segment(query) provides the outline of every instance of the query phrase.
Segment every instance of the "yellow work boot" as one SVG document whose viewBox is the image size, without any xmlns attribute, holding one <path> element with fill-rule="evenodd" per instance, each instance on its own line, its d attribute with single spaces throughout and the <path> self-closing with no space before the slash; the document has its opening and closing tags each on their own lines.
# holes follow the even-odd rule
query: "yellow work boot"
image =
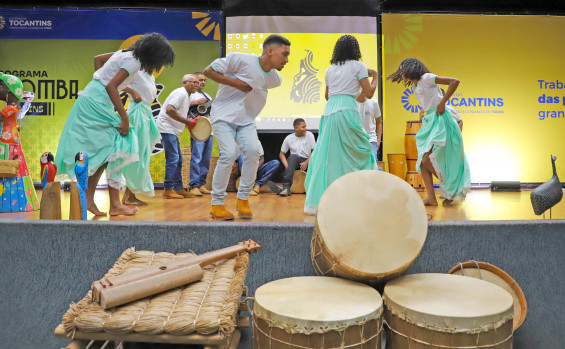
<svg viewBox="0 0 565 349">
<path fill-rule="evenodd" d="M 260 192 L 260 187 L 257 185 L 255 185 L 252 191 L 256 193 L 257 194 L 261 193 Z"/>
<path fill-rule="evenodd" d="M 211 217 L 221 220 L 232 220 L 234 219 L 234 215 L 225 208 L 225 205 L 212 205 L 210 212 Z"/>
<path fill-rule="evenodd" d="M 198 188 L 190 188 L 189 193 L 193 196 L 197 196 L 201 197 L 203 195 Z"/>
<path fill-rule="evenodd" d="M 202 194 L 211 194 L 211 192 L 212 191 L 208 190 L 204 185 L 200 187 L 199 190 Z"/>
<path fill-rule="evenodd" d="M 176 190 L 175 193 L 184 197 L 185 198 L 193 197 L 195 196 L 194 194 L 190 192 L 185 189 L 180 189 L 182 190 Z"/>
<path fill-rule="evenodd" d="M 248 195 L 251 196 L 257 196 L 258 194 L 258 193 L 252 190 Z"/>
<path fill-rule="evenodd" d="M 162 195 L 164 199 L 182 199 L 185 197 L 182 195 L 177 194 L 174 190 L 164 190 Z"/>
<path fill-rule="evenodd" d="M 239 218 L 244 219 L 250 219 L 252 218 L 252 214 L 251 210 L 249 206 L 249 201 L 247 200 L 242 200 L 238 198 L 236 202 L 236 206 L 238 213 Z"/>
</svg>

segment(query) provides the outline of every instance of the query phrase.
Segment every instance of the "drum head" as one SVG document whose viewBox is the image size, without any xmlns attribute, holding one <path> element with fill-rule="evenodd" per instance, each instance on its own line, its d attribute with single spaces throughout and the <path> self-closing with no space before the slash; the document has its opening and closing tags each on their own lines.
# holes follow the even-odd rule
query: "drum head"
<svg viewBox="0 0 565 349">
<path fill-rule="evenodd" d="M 272 321 L 274 325 L 300 329 L 321 329 L 334 326 L 338 324 L 346 326 L 376 318 L 382 316 L 382 299 L 376 290 L 366 285 L 347 280 L 329 277 L 306 276 L 308 277 L 296 277 L 278 280 L 266 284 L 258 288 L 255 293 L 254 315 Z"/>
<path fill-rule="evenodd" d="M 428 223 L 426 211 L 421 196 L 407 183 L 398 177 L 382 171 L 364 170 L 350 173 L 339 178 L 327 188 L 320 201 L 317 212 L 316 223 L 325 246 L 335 259 L 349 268 L 358 271 L 361 280 L 367 277 L 387 278 L 398 275 L 408 268 L 418 256 L 427 236 Z"/>
<path fill-rule="evenodd" d="M 212 131 L 212 127 L 210 122 L 208 118 L 204 117 L 200 117 L 196 119 L 196 122 L 193 128 L 189 130 L 191 137 L 197 141 L 202 142 L 206 141 L 210 136 Z"/>
<path fill-rule="evenodd" d="M 521 288 L 511 276 L 501 269 L 488 263 L 476 261 L 467 261 L 454 266 L 449 272 L 449 274 L 460 275 L 476 278 L 492 283 L 506 290 L 513 297 L 514 311 L 513 321 L 514 323 L 514 330 L 518 329 L 524 321 L 527 313 L 527 304 L 525 296 Z"/>
<path fill-rule="evenodd" d="M 434 327 L 441 328 L 445 331 L 484 330 L 495 328 L 510 320 L 513 315 L 513 303 L 511 295 L 501 288 L 488 282 L 473 278 L 447 274 L 412 274 L 399 277 L 387 283 L 385 287 L 383 296 L 386 307 L 394 314 L 402 314 L 406 320 L 425 327 Z"/>
</svg>

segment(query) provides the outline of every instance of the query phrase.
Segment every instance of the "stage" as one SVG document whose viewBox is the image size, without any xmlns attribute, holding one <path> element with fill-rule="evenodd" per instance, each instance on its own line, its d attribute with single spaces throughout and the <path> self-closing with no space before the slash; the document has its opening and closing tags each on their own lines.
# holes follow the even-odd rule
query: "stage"
<svg viewBox="0 0 565 349">
<path fill-rule="evenodd" d="M 427 207 L 427 212 L 432 214 L 432 221 L 461 221 L 534 220 L 544 218 L 534 214 L 530 200 L 531 190 L 523 190 L 519 192 L 493 192 L 488 189 L 473 189 L 467 196 L 465 202 L 457 203 L 451 207 Z M 209 217 L 211 199 L 209 195 L 178 200 L 172 199 L 162 199 L 162 190 L 156 190 L 156 197 L 139 197 L 150 204 L 141 208 L 135 216 L 96 217 L 92 214 L 87 215 L 89 220 L 112 221 L 212 222 L 216 220 Z M 281 197 L 269 191 L 265 186 L 259 196 L 250 197 L 250 205 L 254 215 L 253 220 L 235 220 L 245 222 L 314 222 L 314 216 L 303 214 L 304 194 L 294 194 L 289 197 Z M 39 211 L 16 213 L 0 213 L 0 219 L 12 219 L 16 220 L 39 219 Z M 100 210 L 107 211 L 109 206 L 107 190 L 98 190 L 94 196 Z M 565 219 L 565 200 L 553 207 L 552 219 Z M 69 192 L 63 192 L 62 201 L 62 213 L 63 219 L 68 219 L 69 205 Z M 225 206 L 235 214 L 236 193 L 228 193 Z M 419 192 L 420 196 L 425 196 L 425 192 Z M 545 218 L 549 218 L 548 211 Z M 39 190 L 38 196 L 42 195 Z"/>
</svg>

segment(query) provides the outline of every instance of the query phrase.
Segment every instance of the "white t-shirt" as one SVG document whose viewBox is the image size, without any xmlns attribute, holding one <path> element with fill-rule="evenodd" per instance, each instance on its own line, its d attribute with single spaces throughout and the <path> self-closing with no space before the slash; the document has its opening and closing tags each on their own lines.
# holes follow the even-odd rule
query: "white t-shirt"
<svg viewBox="0 0 565 349">
<path fill-rule="evenodd" d="M 125 69 L 130 75 L 118 86 L 118 90 L 122 90 L 132 82 L 137 72 L 141 69 L 141 65 L 139 61 L 133 57 L 132 51 L 124 52 L 120 50 L 114 53 L 102 67 L 93 74 L 93 78 L 100 81 L 105 87 L 111 81 L 121 68 Z"/>
<path fill-rule="evenodd" d="M 379 105 L 377 100 L 372 99 L 368 99 L 362 103 L 358 102 L 359 111 L 361 115 L 362 119 L 363 126 L 365 130 L 370 137 L 370 142 L 376 142 L 378 141 L 376 133 L 376 121 L 375 119 L 380 117 L 381 113 Z"/>
<path fill-rule="evenodd" d="M 414 88 L 414 92 L 421 106 L 425 112 L 437 107 L 441 101 L 443 97 L 442 91 L 439 85 L 435 83 L 436 75 L 431 73 L 425 73 L 420 79 L 417 84 Z M 445 107 L 449 109 L 454 119 L 458 122 L 462 119 L 455 110 L 450 106 Z"/>
<path fill-rule="evenodd" d="M 143 101 L 151 105 L 157 96 L 157 89 L 155 83 L 155 77 L 151 74 L 149 74 L 143 70 L 141 70 L 136 73 L 132 82 L 127 86 L 137 92 L 141 97 Z"/>
<path fill-rule="evenodd" d="M 305 135 L 301 137 L 297 137 L 295 133 L 290 134 L 285 138 L 281 147 L 281 152 L 286 153 L 290 150 L 291 155 L 294 154 L 298 156 L 303 158 L 307 158 L 311 155 L 312 151 L 315 147 L 316 143 L 314 136 L 310 131 L 306 131 Z"/>
<path fill-rule="evenodd" d="M 242 126 L 254 123 L 256 117 L 261 111 L 266 103 L 267 95 L 267 90 L 281 85 L 282 79 L 277 71 L 264 72 L 259 64 L 259 57 L 251 54 L 237 53 L 230 53 L 224 58 L 215 59 L 210 66 L 216 71 L 227 77 L 241 80 L 249 84 L 252 88 L 251 92 L 246 93 L 227 85 L 220 84 L 216 97 L 212 103 L 211 116 L 212 123 L 219 121 L 223 121 Z"/>
<path fill-rule="evenodd" d="M 339 95 L 351 95 L 356 98 L 361 92 L 361 86 L 359 80 L 368 77 L 368 71 L 365 65 L 361 62 L 353 60 L 349 60 L 342 64 L 333 64 L 326 70 L 325 79 L 325 83 L 329 88 L 328 96 Z"/>
<path fill-rule="evenodd" d="M 174 134 L 178 137 L 180 135 L 186 126 L 185 124 L 177 121 L 168 116 L 166 112 L 167 107 L 171 105 L 175 107 L 177 111 L 182 117 L 187 118 L 190 102 L 190 97 L 185 87 L 179 87 L 171 92 L 171 93 L 166 99 L 162 106 L 156 121 L 156 125 L 160 133 L 165 133 Z"/>
</svg>

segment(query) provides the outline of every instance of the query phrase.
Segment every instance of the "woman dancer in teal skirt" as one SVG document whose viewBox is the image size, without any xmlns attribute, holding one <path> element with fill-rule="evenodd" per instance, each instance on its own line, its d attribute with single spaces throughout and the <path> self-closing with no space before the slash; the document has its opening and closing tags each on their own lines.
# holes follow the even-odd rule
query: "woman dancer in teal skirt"
<svg viewBox="0 0 565 349">
<path fill-rule="evenodd" d="M 415 137 L 418 151 L 417 170 L 421 171 L 428 195 L 423 204 L 430 206 L 437 206 L 438 204 L 433 186 L 433 174 L 440 180 L 440 191 L 445 198 L 442 205 L 447 206 L 452 204 L 453 200 L 463 201 L 466 195 L 470 190 L 470 169 L 464 151 L 461 131 L 452 114 L 452 108 L 446 108 L 446 103 L 456 90 L 460 81 L 454 78 L 437 76 L 431 73 L 421 61 L 415 58 L 406 58 L 400 65 L 397 71 L 388 77 L 394 82 L 401 83 L 408 87 L 414 84 L 414 92 L 425 114 L 422 120 L 422 126 Z M 447 91 L 444 96 L 438 84 L 448 85 Z"/>
<path fill-rule="evenodd" d="M 150 74 L 166 65 L 172 65 L 175 57 L 173 48 L 161 34 L 154 33 L 145 35 L 136 41 L 130 48 L 114 53 L 103 66 L 95 64 L 97 69 L 92 80 L 83 91 L 79 92 L 79 96 L 68 117 L 61 136 L 55 160 L 58 170 L 58 176 L 68 176 L 74 178 L 75 155 L 79 150 L 89 155 L 89 180 L 86 192 L 88 210 L 98 216 L 107 214 L 100 211 L 94 202 L 94 193 L 102 172 L 106 170 L 108 182 L 110 202 L 110 215 L 130 215 L 138 211 L 121 204 L 119 197 L 119 190 L 122 185 L 122 169 L 127 164 L 139 160 L 138 139 L 134 127 L 130 127 L 129 118 L 119 97 L 119 91 L 125 88 L 133 79 L 139 70 L 143 69 Z"/>
<path fill-rule="evenodd" d="M 304 213 L 315 214 L 319 202 L 326 188 L 335 180 L 348 173 L 360 170 L 376 169 L 376 164 L 368 134 L 364 131 L 362 120 L 357 107 L 356 98 L 360 93 L 364 93 L 367 98 L 372 98 L 376 89 L 377 73 L 360 62 L 361 54 L 357 39 L 350 35 L 345 35 L 339 38 L 334 48 L 330 66 L 326 71 L 325 79 L 326 87 L 325 97 L 328 101 L 320 121 L 319 135 L 315 149 L 311 156 L 308 171 L 305 182 L 306 194 Z"/>
</svg>

